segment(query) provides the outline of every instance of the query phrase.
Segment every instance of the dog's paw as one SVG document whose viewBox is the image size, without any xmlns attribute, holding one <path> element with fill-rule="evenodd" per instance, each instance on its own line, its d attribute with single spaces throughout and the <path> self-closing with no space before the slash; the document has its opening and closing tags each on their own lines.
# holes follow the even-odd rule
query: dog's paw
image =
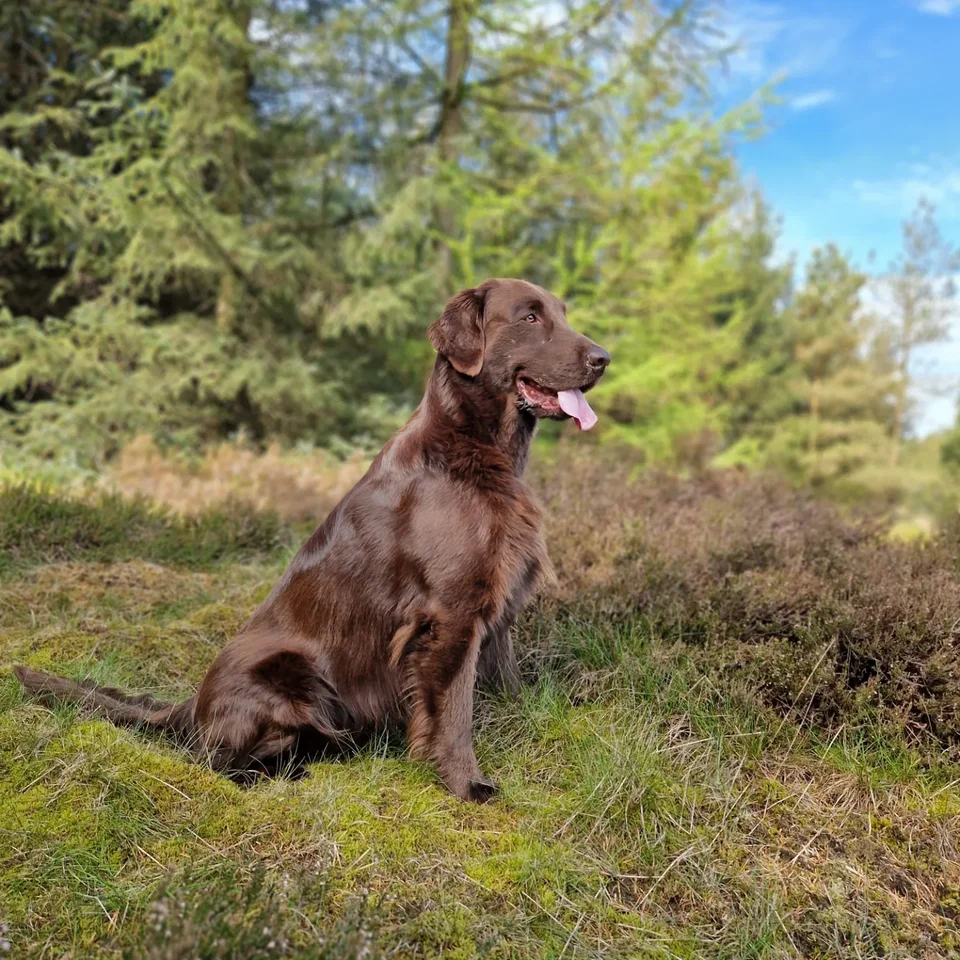
<svg viewBox="0 0 960 960">
<path fill-rule="evenodd" d="M 471 802 L 480 803 L 485 803 L 491 799 L 498 791 L 496 784 L 486 781 L 472 780 L 468 782 L 465 799 Z"/>
</svg>

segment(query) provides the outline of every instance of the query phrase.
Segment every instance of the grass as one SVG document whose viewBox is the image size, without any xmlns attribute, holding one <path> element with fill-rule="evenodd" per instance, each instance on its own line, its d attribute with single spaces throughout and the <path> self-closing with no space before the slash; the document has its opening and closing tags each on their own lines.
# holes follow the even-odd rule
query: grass
<svg viewBox="0 0 960 960">
<path fill-rule="evenodd" d="M 100 481 L 106 489 L 146 497 L 181 514 L 199 514 L 228 501 L 257 510 L 279 510 L 286 519 L 294 521 L 309 519 L 327 513 L 361 477 L 369 464 L 369 459 L 358 452 L 341 461 L 322 449 L 282 450 L 276 444 L 261 452 L 256 452 L 238 443 L 223 443 L 191 457 L 163 453 L 148 437 L 139 437 L 127 445 Z"/>
<path fill-rule="evenodd" d="M 560 586 L 526 613 L 518 630 L 526 682 L 519 702 L 482 696 L 478 705 L 477 748 L 483 769 L 501 783 L 498 800 L 484 807 L 465 806 L 445 793 L 428 767 L 408 760 L 400 736 L 385 737 L 351 759 L 311 764 L 308 777 L 241 788 L 188 761 L 175 747 L 62 708 L 28 702 L 4 667 L 18 661 L 172 696 L 187 694 L 217 650 L 270 588 L 289 556 L 295 533 L 270 517 L 230 507 L 186 521 L 116 497 L 84 503 L 14 489 L 0 495 L 0 919 L 15 956 L 93 958 L 440 957 L 859 958 L 940 958 L 960 953 L 960 769 L 924 741 L 895 732 L 881 703 L 845 725 L 806 708 L 817 671 L 793 710 L 728 668 L 730 648 L 717 641 L 729 612 L 715 597 L 708 610 L 685 598 L 668 617 L 658 580 L 632 580 L 638 550 L 649 567 L 671 572 L 672 557 L 644 554 L 649 521 L 620 493 L 623 511 L 572 542 L 562 532 L 582 491 L 545 485 Z M 737 501 L 729 492 L 689 499 L 701 509 Z M 678 522 L 675 501 L 661 491 L 659 517 Z M 945 590 L 941 556 L 934 585 Z M 854 537 L 843 550 L 864 549 Z"/>
<path fill-rule="evenodd" d="M 228 556 L 234 561 L 280 547 L 282 528 L 276 515 L 235 508 L 217 508 L 197 517 L 179 517 L 144 499 L 127 500 L 118 494 L 103 493 L 87 501 L 65 497 L 24 484 L 6 487 L 0 500 L 0 577 L 23 567 L 74 559 L 89 561 L 122 561 L 136 558 L 194 568 L 209 566 Z"/>
</svg>

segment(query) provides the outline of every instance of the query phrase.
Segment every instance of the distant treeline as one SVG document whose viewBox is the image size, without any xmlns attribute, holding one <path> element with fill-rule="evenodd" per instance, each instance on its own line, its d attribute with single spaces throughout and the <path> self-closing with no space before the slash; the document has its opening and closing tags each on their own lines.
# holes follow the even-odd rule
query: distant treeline
<svg viewBox="0 0 960 960">
<path fill-rule="evenodd" d="M 910 425 L 911 356 L 917 346 L 943 337 L 955 254 L 943 244 L 928 204 L 906 225 L 904 253 L 886 281 L 892 309 L 878 319 L 860 306 L 866 277 L 831 245 L 815 252 L 799 285 L 792 266 L 772 259 L 777 230 L 762 197 L 743 183 L 733 156 L 736 139 L 756 132 L 764 95 L 730 113 L 717 110 L 710 88 L 726 56 L 712 3 L 659 0 L 449 0 L 411 4 L 402 0 L 37 0 L 0 7 L 0 429 L 4 448 L 22 458 L 73 458 L 83 466 L 102 464 L 136 433 L 188 450 L 233 436 L 344 449 L 376 446 L 416 403 L 432 353 L 423 332 L 447 296 L 490 275 L 519 275 L 540 282 L 570 302 L 573 322 L 608 346 L 616 359 L 596 399 L 599 442 L 632 444 L 648 461 L 683 467 L 711 462 L 777 466 L 798 479 L 854 488 L 897 466 Z"/>
</svg>

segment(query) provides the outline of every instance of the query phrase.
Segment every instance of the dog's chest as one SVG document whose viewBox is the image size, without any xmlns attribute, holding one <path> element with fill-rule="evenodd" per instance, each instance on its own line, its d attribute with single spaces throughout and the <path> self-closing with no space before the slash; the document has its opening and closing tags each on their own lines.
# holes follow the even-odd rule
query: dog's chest
<svg viewBox="0 0 960 960">
<path fill-rule="evenodd" d="M 512 621 L 530 598 L 541 578 L 550 569 L 542 529 L 542 510 L 525 485 L 519 484 L 510 500 L 500 502 L 492 514 L 491 551 L 489 574 L 490 601 L 485 612 L 489 621 Z"/>
</svg>

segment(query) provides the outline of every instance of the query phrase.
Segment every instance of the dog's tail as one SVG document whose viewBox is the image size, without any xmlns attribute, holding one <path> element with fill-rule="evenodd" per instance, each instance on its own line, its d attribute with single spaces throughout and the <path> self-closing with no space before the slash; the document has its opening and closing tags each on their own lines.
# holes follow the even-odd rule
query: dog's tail
<svg viewBox="0 0 960 960">
<path fill-rule="evenodd" d="M 41 699 L 52 699 L 74 703 L 94 709 L 118 725 L 140 725 L 178 737 L 189 735 L 193 730 L 193 698 L 179 704 L 160 701 L 148 695 L 129 695 L 118 689 L 97 685 L 88 681 L 79 682 L 22 666 L 15 666 L 14 672 L 28 692 Z"/>
</svg>

